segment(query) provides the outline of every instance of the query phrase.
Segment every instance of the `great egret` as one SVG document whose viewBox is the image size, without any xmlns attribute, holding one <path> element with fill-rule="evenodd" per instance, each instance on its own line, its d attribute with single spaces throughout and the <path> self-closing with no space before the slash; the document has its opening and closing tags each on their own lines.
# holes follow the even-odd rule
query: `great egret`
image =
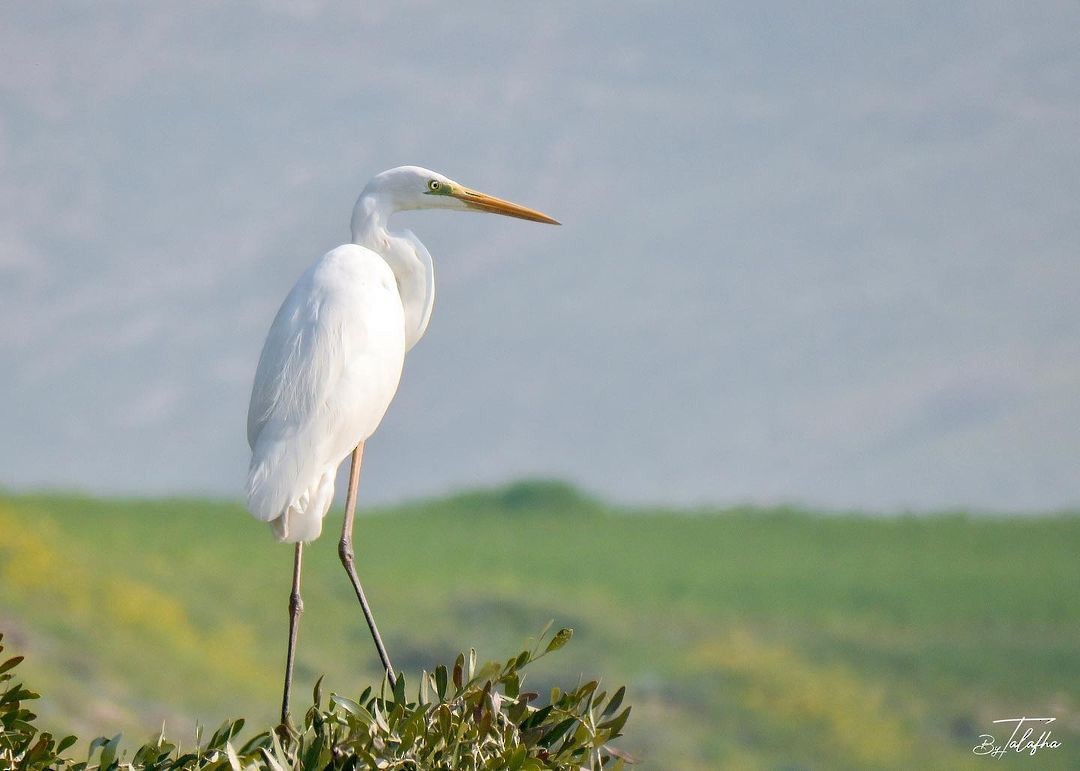
<svg viewBox="0 0 1080 771">
<path fill-rule="evenodd" d="M 270 523 L 279 541 L 295 543 L 288 643 L 281 720 L 287 724 L 299 616 L 303 610 L 300 587 L 303 544 L 320 536 L 323 519 L 332 503 L 336 470 L 351 451 L 352 458 L 339 556 L 352 585 L 391 684 L 396 677 L 355 570 L 352 537 L 357 489 L 364 442 L 375 432 L 398 387 L 404 356 L 426 332 L 434 300 L 434 272 L 430 253 L 410 230 L 389 230 L 389 218 L 398 211 L 436 208 L 490 212 L 551 224 L 560 224 L 543 213 L 469 189 L 439 173 L 415 166 L 402 166 L 380 173 L 369 182 L 355 204 L 351 220 L 352 242 L 329 251 L 306 270 L 283 302 L 271 326 L 258 363 L 248 412 L 247 433 L 252 454 L 247 483 L 247 506 L 256 518 Z"/>
</svg>

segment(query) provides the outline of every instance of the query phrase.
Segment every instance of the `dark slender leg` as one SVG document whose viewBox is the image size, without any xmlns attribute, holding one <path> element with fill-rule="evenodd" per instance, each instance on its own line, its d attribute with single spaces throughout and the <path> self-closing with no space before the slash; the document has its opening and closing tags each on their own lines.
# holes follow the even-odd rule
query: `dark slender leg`
<svg viewBox="0 0 1080 771">
<path fill-rule="evenodd" d="M 357 493 L 363 449 L 363 443 L 360 443 L 352 453 L 350 474 L 348 483 L 344 521 L 341 540 L 339 544 L 339 556 L 353 587 L 363 612 L 382 663 L 387 673 L 391 686 L 395 683 L 396 677 L 355 569 L 352 539 Z"/>
<path fill-rule="evenodd" d="M 290 695 L 293 673 L 299 618 L 303 611 L 303 604 L 300 594 L 300 584 L 303 542 L 298 542 L 295 546 L 293 581 L 289 607 L 290 611 L 289 636 L 281 715 L 281 726 L 287 726 L 289 717 Z"/>
</svg>

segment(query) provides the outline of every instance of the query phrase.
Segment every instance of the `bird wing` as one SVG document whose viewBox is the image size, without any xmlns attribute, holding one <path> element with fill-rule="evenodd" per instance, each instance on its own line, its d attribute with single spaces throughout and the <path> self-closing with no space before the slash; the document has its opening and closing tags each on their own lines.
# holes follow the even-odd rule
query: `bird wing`
<svg viewBox="0 0 1080 771">
<path fill-rule="evenodd" d="M 323 476 L 337 466 L 359 442 L 363 441 L 377 428 L 397 388 L 405 349 L 403 312 L 392 270 L 376 253 L 351 243 L 325 254 L 302 275 L 281 306 L 271 326 L 257 368 L 248 415 L 248 440 L 253 452 L 248 482 L 248 505 L 255 517 L 270 522 L 315 495 Z"/>
</svg>

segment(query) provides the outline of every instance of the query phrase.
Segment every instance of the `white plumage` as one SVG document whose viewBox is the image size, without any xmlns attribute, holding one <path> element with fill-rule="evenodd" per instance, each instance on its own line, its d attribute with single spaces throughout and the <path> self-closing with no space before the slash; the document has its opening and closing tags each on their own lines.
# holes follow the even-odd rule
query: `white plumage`
<svg viewBox="0 0 1080 771">
<path fill-rule="evenodd" d="M 279 540 L 304 543 L 317 538 L 333 498 L 335 473 L 341 462 L 377 429 L 397 389 L 405 353 L 423 336 L 429 321 L 435 294 L 433 262 L 427 250 L 411 231 L 390 231 L 389 219 L 396 211 L 429 208 L 489 211 L 554 224 L 554 220 L 536 211 L 470 190 L 438 173 L 415 166 L 403 166 L 378 174 L 365 188 L 355 205 L 352 218 L 352 242 L 326 253 L 302 275 L 284 301 L 271 326 L 257 367 L 248 414 L 247 432 L 252 454 L 247 486 L 248 508 L 257 519 L 270 522 Z"/>
<path fill-rule="evenodd" d="M 248 505 L 254 517 L 271 523 L 278 538 L 288 542 L 311 541 L 321 533 L 322 521 L 332 502 L 336 469 L 358 443 L 367 439 L 377 428 L 396 391 L 406 348 L 403 306 L 392 269 L 382 257 L 361 245 L 347 244 L 328 252 L 304 273 L 282 305 L 272 325 L 258 365 L 248 415 L 248 440 L 253 452 L 248 481 Z"/>
</svg>

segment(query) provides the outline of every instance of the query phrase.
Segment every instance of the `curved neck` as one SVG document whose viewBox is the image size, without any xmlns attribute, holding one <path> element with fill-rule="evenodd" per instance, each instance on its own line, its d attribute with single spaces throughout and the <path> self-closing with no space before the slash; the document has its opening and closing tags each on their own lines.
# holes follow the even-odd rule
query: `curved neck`
<svg viewBox="0 0 1080 771">
<path fill-rule="evenodd" d="M 351 222 L 352 242 L 367 248 L 381 256 L 394 273 L 405 316 L 406 350 L 411 349 L 426 331 L 434 301 L 434 272 L 431 257 L 424 245 L 410 231 L 394 232 L 389 229 L 388 222 L 395 209 L 381 201 L 379 196 L 370 195 L 366 189 L 355 205 Z"/>
<path fill-rule="evenodd" d="M 372 195 L 366 188 L 358 199 L 353 210 L 351 221 L 352 242 L 372 249 L 377 252 L 381 253 L 378 244 L 389 236 L 388 221 L 394 211 L 383 198 Z"/>
</svg>

